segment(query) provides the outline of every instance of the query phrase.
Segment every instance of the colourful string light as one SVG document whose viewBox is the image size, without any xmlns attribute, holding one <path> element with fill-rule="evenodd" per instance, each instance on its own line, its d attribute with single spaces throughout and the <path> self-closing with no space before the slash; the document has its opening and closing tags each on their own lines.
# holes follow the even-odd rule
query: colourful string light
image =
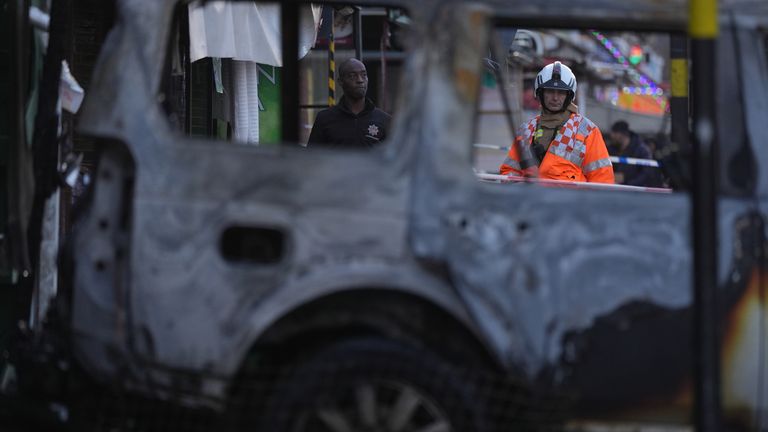
<svg viewBox="0 0 768 432">
<path fill-rule="evenodd" d="M 658 85 L 646 76 L 639 72 L 627 59 L 609 38 L 596 30 L 589 30 L 592 34 L 601 44 L 614 58 L 618 63 L 625 67 L 632 79 L 640 84 L 649 90 L 643 90 L 640 94 L 646 94 L 651 95 L 656 102 L 666 111 L 669 107 L 663 91 Z"/>
</svg>

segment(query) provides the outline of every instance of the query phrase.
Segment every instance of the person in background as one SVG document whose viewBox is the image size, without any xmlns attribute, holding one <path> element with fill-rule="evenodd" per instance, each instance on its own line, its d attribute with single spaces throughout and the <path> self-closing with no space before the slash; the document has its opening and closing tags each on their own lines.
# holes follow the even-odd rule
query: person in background
<svg viewBox="0 0 768 432">
<path fill-rule="evenodd" d="M 518 132 L 505 160 L 500 167 L 500 174 L 537 176 L 541 178 L 585 182 L 615 183 L 613 169 L 601 131 L 591 120 L 578 113 L 578 108 L 573 102 L 577 87 L 577 81 L 570 68 L 557 61 L 544 67 L 537 76 L 534 86 L 534 93 L 541 105 L 541 114 L 524 123 Z"/>
<path fill-rule="evenodd" d="M 366 68 L 362 62 L 354 58 L 345 61 L 338 68 L 338 79 L 343 90 L 343 95 L 337 105 L 319 112 L 313 125 L 308 141 L 308 147 L 349 148 L 367 148 L 372 147 L 380 143 L 386 138 L 391 115 L 376 107 L 372 101 L 366 97 L 368 80 Z"/>
<path fill-rule="evenodd" d="M 642 159 L 652 159 L 652 155 L 650 150 L 639 135 L 631 130 L 627 122 L 623 120 L 619 120 L 612 125 L 610 135 L 611 142 L 610 153 L 615 156 Z M 617 164 L 614 168 L 617 183 L 635 186 L 657 187 L 661 186 L 661 177 L 658 169 L 654 167 L 638 165 L 621 164 Z"/>
</svg>

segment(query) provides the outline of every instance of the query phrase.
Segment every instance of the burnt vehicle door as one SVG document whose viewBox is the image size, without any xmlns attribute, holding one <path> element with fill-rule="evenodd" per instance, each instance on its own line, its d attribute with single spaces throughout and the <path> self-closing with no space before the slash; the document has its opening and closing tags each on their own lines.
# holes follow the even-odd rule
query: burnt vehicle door
<svg viewBox="0 0 768 432">
<path fill-rule="evenodd" d="M 422 111 L 449 121 L 436 122 L 420 145 L 411 210 L 411 243 L 418 256 L 447 261 L 452 281 L 512 372 L 544 387 L 552 386 L 574 397 L 577 418 L 672 422 L 684 425 L 691 418 L 694 380 L 692 365 L 694 261 L 691 196 L 684 184 L 672 193 L 650 193 L 623 187 L 545 187 L 540 185 L 479 182 L 468 166 L 487 156 L 473 153 L 472 146 L 488 125 L 477 118 L 484 102 L 474 103 L 482 91 L 456 72 L 453 91 L 425 99 Z M 751 9 L 728 1 L 717 43 L 717 139 L 720 146 L 718 195 L 717 304 L 721 318 L 717 342 L 722 366 L 722 400 L 727 424 L 735 430 L 758 430 L 765 425 L 765 277 L 764 176 L 759 168 L 765 140 L 755 130 L 765 112 L 765 34 L 758 31 L 761 24 L 745 19 Z M 589 38 L 602 30 L 664 32 L 672 37 L 683 34 L 686 17 L 682 2 L 659 9 L 649 2 L 628 2 L 614 7 L 583 2 L 577 6 L 560 2 L 541 7 L 494 3 L 498 30 L 519 29 L 581 30 Z M 445 57 L 460 72 L 475 52 L 489 52 L 482 37 L 467 38 Z M 689 113 L 673 109 L 671 122 L 688 129 Z M 677 158 L 690 154 L 685 142 L 678 142 Z M 702 79 L 696 64 L 690 66 L 691 79 Z M 605 136 L 611 123 L 599 125 Z M 490 59 L 504 65 L 504 55 Z M 512 137 L 496 146 L 510 146 Z M 670 157 L 669 166 L 680 162 Z M 507 45 L 496 51 L 506 54 Z M 685 76 L 681 88 L 688 90 Z"/>
<path fill-rule="evenodd" d="M 320 88 L 326 99 L 328 63 L 325 48 L 316 46 L 300 61 L 304 17 L 316 18 L 314 7 L 296 2 L 268 3 L 269 11 L 248 3 L 209 3 L 213 16 L 197 16 L 182 3 L 149 1 L 121 1 L 119 21 L 106 43 L 82 114 L 81 131 L 97 138 L 101 154 L 89 201 L 85 201 L 65 255 L 69 278 L 59 301 L 69 313 L 72 351 L 79 364 L 96 380 L 147 396 L 225 412 L 239 424 L 271 430 L 337 430 L 342 425 L 441 430 L 484 430 L 485 406 L 477 388 L 463 386 L 449 365 L 486 371 L 498 366 L 466 307 L 436 265 L 418 263 L 408 245 L 408 200 L 424 116 L 411 101 L 431 94 L 430 82 L 410 80 L 392 108 L 395 116 L 384 146 L 368 151 L 343 151 L 303 148 L 304 110 L 317 110 L 318 100 L 300 100 L 299 86 Z M 254 98 L 228 112 L 229 103 L 241 93 L 227 77 L 239 67 L 225 59 L 195 59 L 194 41 L 183 39 L 200 18 L 207 36 L 238 40 L 231 30 L 265 30 L 257 26 L 215 26 L 220 18 L 226 23 L 243 17 L 229 6 L 238 4 L 262 18 L 278 10 L 284 32 L 277 60 L 282 60 L 278 97 L 263 111 Z M 235 140 L 240 132 L 227 120 L 244 108 L 267 112 L 278 107 L 278 134 L 256 144 Z M 394 35 L 410 20 L 421 24 L 434 5 L 414 6 L 404 15 L 398 2 L 361 2 L 356 4 Z M 389 79 L 406 55 L 400 51 L 366 58 L 370 81 Z M 433 53 L 422 51 L 417 60 L 405 63 L 403 76 L 433 67 Z M 348 15 L 346 5 L 333 5 L 336 15 Z M 254 71 L 262 81 L 273 69 Z"/>
</svg>

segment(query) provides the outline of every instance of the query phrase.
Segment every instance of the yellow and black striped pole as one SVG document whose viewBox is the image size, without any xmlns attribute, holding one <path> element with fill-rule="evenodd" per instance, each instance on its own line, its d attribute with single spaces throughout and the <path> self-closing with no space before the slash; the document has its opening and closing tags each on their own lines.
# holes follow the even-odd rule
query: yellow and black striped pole
<svg viewBox="0 0 768 432">
<path fill-rule="evenodd" d="M 328 98 L 328 106 L 331 107 L 335 105 L 335 69 L 336 71 L 335 62 L 335 44 L 334 25 L 335 11 L 331 10 L 331 21 L 328 48 L 328 91 L 329 89 Z"/>
<path fill-rule="evenodd" d="M 689 23 L 688 32 L 691 43 L 691 83 L 693 140 L 692 175 L 693 273 L 693 324 L 694 332 L 693 369 L 695 380 L 694 406 L 695 428 L 696 432 L 713 432 L 722 430 L 720 370 L 720 354 L 718 284 L 718 211 L 718 145 L 716 97 L 717 91 L 716 76 L 716 42 L 718 35 L 718 0 L 689 0 Z"/>
</svg>

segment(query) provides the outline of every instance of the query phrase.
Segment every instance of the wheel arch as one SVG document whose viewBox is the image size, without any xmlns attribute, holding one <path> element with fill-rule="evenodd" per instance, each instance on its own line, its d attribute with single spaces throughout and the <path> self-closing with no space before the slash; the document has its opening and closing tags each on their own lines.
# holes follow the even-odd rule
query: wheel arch
<svg viewBox="0 0 768 432">
<path fill-rule="evenodd" d="M 374 335 L 427 348 L 457 365 L 466 365 L 501 370 L 502 365 L 499 359 L 470 322 L 458 304 L 450 305 L 417 293 L 395 288 L 372 286 L 352 287 L 329 293 L 298 305 L 287 311 L 269 325 L 250 346 L 241 365 L 254 353 L 265 354 L 280 362 L 297 360 L 303 355 L 308 355 L 330 343 L 343 338 Z"/>
</svg>

